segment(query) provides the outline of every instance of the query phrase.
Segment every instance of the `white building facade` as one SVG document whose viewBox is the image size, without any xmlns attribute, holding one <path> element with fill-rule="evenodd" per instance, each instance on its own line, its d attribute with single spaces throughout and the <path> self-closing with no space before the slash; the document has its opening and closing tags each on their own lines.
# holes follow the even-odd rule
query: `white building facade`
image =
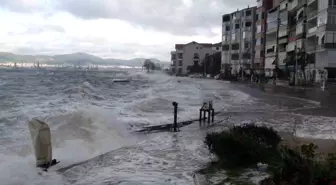
<svg viewBox="0 0 336 185">
<path fill-rule="evenodd" d="M 253 55 L 255 51 L 255 35 L 256 27 L 255 29 L 256 13 L 256 7 L 250 7 L 245 9 L 228 14 L 222 15 L 222 62 L 221 60 L 222 67 L 222 71 L 228 71 L 234 74 L 238 73 L 240 69 L 249 69 L 253 67 L 253 63 L 254 59 Z"/>
<path fill-rule="evenodd" d="M 188 74 L 189 72 L 188 68 L 193 65 L 197 63 L 198 65 L 202 65 L 203 62 L 206 55 L 210 55 L 214 53 L 215 52 L 220 50 L 218 44 L 204 43 L 198 43 L 194 41 L 186 44 L 176 44 L 175 47 L 175 51 L 171 51 L 171 59 L 172 63 L 171 66 L 171 70 L 172 74 L 174 74 L 178 76 L 184 76 Z"/>
<path fill-rule="evenodd" d="M 316 74 L 320 71 L 326 71 L 328 74 L 328 78 L 335 79 L 336 77 L 336 0 L 307 0 L 307 37 L 306 44 L 307 52 L 315 54 L 315 63 L 308 66 L 308 69 L 314 69 Z M 315 81 L 320 81 L 320 75 L 315 75 Z"/>
</svg>

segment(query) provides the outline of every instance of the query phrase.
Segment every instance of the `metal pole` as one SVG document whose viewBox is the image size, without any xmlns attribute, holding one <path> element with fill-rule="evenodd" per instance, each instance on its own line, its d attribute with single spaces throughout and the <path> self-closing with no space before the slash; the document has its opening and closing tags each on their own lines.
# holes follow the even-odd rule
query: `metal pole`
<svg viewBox="0 0 336 185">
<path fill-rule="evenodd" d="M 280 15 L 280 11 L 278 8 L 277 12 L 278 10 L 277 23 L 276 38 L 276 46 L 275 61 L 275 69 L 279 68 L 278 67 L 278 56 L 279 48 L 278 50 L 279 46 L 279 38 L 278 40 L 279 34 L 279 30 L 281 22 Z M 275 75 L 274 73 L 273 75 Z"/>
<path fill-rule="evenodd" d="M 239 26 L 240 33 L 238 34 L 240 34 L 239 43 L 239 61 L 241 69 L 242 73 L 241 71 L 241 77 L 243 81 L 243 71 L 242 67 L 243 67 L 242 61 L 241 57 L 242 59 L 242 53 L 241 55 L 242 51 L 242 41 L 244 41 L 242 37 L 242 26 L 244 25 L 243 22 L 245 21 L 240 21 L 241 23 Z M 243 11 L 240 12 L 240 16 L 242 19 L 242 13 Z"/>
<path fill-rule="evenodd" d="M 172 103 L 174 107 L 174 132 L 177 132 L 177 109 L 178 103 L 174 102 Z"/>
<path fill-rule="evenodd" d="M 294 82 L 296 86 L 298 82 L 297 75 L 297 71 L 298 67 L 296 66 L 298 66 L 297 57 L 297 45 L 296 44 L 298 43 L 295 43 L 295 50 L 294 48 L 295 56 L 295 70 L 294 77 L 295 81 Z"/>
</svg>

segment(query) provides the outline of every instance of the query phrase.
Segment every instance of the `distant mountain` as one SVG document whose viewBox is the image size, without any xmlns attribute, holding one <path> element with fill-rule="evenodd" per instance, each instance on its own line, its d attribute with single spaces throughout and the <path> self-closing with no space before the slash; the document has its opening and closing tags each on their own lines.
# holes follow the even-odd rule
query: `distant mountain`
<svg viewBox="0 0 336 185">
<path fill-rule="evenodd" d="M 128 60 L 111 58 L 105 59 L 90 54 L 84 53 L 76 53 L 50 56 L 46 55 L 17 55 L 12 53 L 0 52 L 0 63 L 11 62 L 15 62 L 19 63 L 23 62 L 28 63 L 38 62 L 42 64 L 48 64 L 71 65 L 79 65 L 83 66 L 94 65 L 119 65 L 141 67 L 146 59 L 144 58 L 137 58 Z M 155 63 L 162 63 L 163 65 L 166 63 L 154 58 L 150 58 Z"/>
</svg>

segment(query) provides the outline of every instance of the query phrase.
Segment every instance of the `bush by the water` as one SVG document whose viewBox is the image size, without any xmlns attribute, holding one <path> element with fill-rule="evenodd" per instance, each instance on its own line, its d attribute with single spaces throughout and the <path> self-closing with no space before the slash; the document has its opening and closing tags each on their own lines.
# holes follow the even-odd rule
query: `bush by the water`
<svg viewBox="0 0 336 185">
<path fill-rule="evenodd" d="M 267 163 L 271 177 L 263 181 L 261 185 L 269 185 L 273 184 L 278 185 L 336 185 L 332 183 L 336 180 L 336 154 L 330 154 L 326 157 L 319 157 L 316 153 L 317 146 L 313 144 L 303 145 L 298 149 L 293 149 L 286 146 L 279 146 L 281 139 L 277 132 L 270 128 L 262 126 L 257 126 L 252 124 L 234 127 L 228 131 L 224 131 L 219 133 L 213 133 L 207 134 L 205 141 L 210 151 L 218 157 L 220 166 L 225 169 L 232 168 L 243 168 L 250 167 L 257 164 L 259 162 Z"/>
<path fill-rule="evenodd" d="M 212 153 L 216 154 L 222 163 L 227 167 L 245 167 L 254 164 L 258 162 L 266 162 L 272 159 L 276 154 L 276 146 L 281 142 L 281 137 L 271 128 L 263 127 L 259 127 L 250 123 L 249 125 L 238 126 L 234 127 L 228 131 L 217 133 L 211 133 L 206 136 L 205 142 Z"/>
</svg>

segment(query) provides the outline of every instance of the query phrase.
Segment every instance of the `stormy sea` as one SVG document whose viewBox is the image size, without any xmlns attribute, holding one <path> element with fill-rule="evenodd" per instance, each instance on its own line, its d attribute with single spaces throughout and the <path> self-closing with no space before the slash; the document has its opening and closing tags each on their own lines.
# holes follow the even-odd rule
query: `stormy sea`
<svg viewBox="0 0 336 185">
<path fill-rule="evenodd" d="M 295 127 L 296 134 L 303 137 L 331 138 L 336 130 L 336 121 L 333 117 L 305 114 L 301 114 L 299 110 L 312 110 L 320 106 L 320 102 L 290 96 L 270 94 L 238 84 L 222 81 L 169 76 L 160 72 L 148 73 L 138 69 L 117 69 L 108 71 L 63 71 L 41 70 L 0 70 L 0 184 L 7 185 L 65 185 L 69 184 L 86 185 L 164 185 L 172 184 L 183 185 L 193 184 L 193 173 L 204 166 L 214 158 L 208 151 L 203 141 L 207 132 L 216 131 L 226 128 L 235 124 L 252 123 L 269 125 L 281 131 L 293 132 L 293 123 L 298 123 Z M 51 128 L 53 151 L 53 157 L 61 162 L 51 168 L 47 172 L 40 172 L 35 166 L 35 158 L 27 122 L 33 118 L 37 118 L 46 122 Z M 173 101 L 178 102 L 178 121 L 184 121 L 199 118 L 199 109 L 203 101 L 213 101 L 215 110 L 220 112 L 215 118 L 215 124 L 201 126 L 196 122 L 181 128 L 179 132 L 136 133 L 145 126 L 173 123 Z M 77 163 L 79 164 L 63 170 L 59 170 Z M 127 79 L 131 81 L 117 81 Z"/>
</svg>

